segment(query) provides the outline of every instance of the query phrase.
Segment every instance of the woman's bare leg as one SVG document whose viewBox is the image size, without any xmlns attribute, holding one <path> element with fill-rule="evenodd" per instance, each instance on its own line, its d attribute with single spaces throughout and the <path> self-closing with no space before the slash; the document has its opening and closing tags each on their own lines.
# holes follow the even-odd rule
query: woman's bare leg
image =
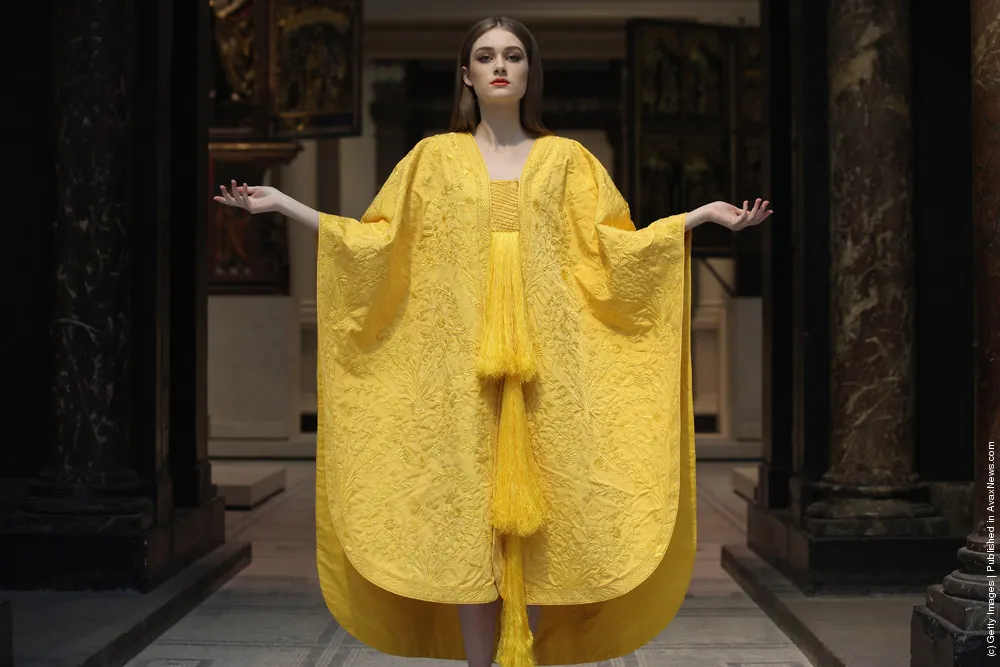
<svg viewBox="0 0 1000 667">
<path fill-rule="evenodd" d="M 501 606 L 502 602 L 498 600 L 492 603 L 472 605 L 459 605 L 459 614 L 465 650 L 469 667 L 491 667 L 496 651 L 495 639 L 497 616 Z M 533 635 L 537 633 L 541 607 L 537 605 L 528 605 L 527 610 L 529 627 Z"/>
<path fill-rule="evenodd" d="M 527 608 L 529 627 L 531 631 L 532 635 L 536 635 L 538 630 L 538 625 L 541 611 L 541 607 L 537 605 L 529 605 Z"/>
<path fill-rule="evenodd" d="M 500 608 L 500 600 L 485 604 L 459 605 L 459 614 L 465 650 L 469 667 L 491 667 L 496 651 L 495 638 L 496 640 L 497 615 Z"/>
</svg>

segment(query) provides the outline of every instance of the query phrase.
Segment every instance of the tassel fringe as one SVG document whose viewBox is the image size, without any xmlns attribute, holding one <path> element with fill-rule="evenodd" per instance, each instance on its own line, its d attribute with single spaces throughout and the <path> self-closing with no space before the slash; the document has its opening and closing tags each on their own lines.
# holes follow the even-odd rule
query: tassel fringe
<svg viewBox="0 0 1000 667">
<path fill-rule="evenodd" d="M 482 340 L 477 369 L 480 377 L 503 381 L 503 386 L 495 461 L 495 473 L 491 507 L 491 523 L 503 538 L 504 571 L 500 593 L 503 600 L 500 635 L 496 659 L 503 667 L 534 667 L 533 638 L 528 621 L 525 589 L 522 539 L 536 532 L 544 522 L 545 508 L 537 466 L 532 452 L 522 383 L 536 377 L 536 363 L 527 322 L 520 259 L 518 231 L 492 231 Z"/>
<path fill-rule="evenodd" d="M 504 552 L 505 570 L 501 590 L 503 601 L 501 616 L 501 632 L 495 661 L 504 667 L 534 667 L 533 639 L 528 620 L 523 577 L 523 556 L 521 538 L 516 535 L 510 535 L 504 538 Z"/>
<path fill-rule="evenodd" d="M 491 235 L 487 290 L 483 322 L 483 336 L 477 370 L 481 377 L 492 379 L 515 377 L 523 381 L 535 378 L 536 364 L 526 319 L 523 285 L 520 261 L 519 233 L 515 231 L 494 231 Z"/>
<path fill-rule="evenodd" d="M 537 466 L 532 453 L 522 383 L 515 379 L 508 378 L 503 381 L 503 390 L 496 450 L 494 484 L 491 507 L 491 520 L 495 529 L 505 535 L 528 537 L 540 528 L 544 519 L 544 503 Z"/>
</svg>

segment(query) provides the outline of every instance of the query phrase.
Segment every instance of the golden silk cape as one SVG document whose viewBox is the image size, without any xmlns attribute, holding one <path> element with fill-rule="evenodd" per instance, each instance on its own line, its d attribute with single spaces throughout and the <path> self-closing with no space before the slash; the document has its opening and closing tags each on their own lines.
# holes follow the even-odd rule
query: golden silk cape
<svg viewBox="0 0 1000 667">
<path fill-rule="evenodd" d="M 669 623 L 684 599 L 695 557 L 695 476 L 690 360 L 690 245 L 681 214 L 635 230 L 627 205 L 600 162 L 576 141 L 549 136 L 537 140 L 511 197 L 497 197 L 501 183 L 492 182 L 472 135 L 454 132 L 423 140 L 399 163 L 361 220 L 320 215 L 317 280 L 319 419 L 317 458 L 317 554 L 321 588 L 332 614 L 349 633 L 376 650 L 397 656 L 465 659 L 456 604 L 496 601 L 505 566 L 504 553 L 489 517 L 502 386 L 477 374 L 493 234 L 498 215 L 513 216 L 518 226 L 524 312 L 538 371 L 523 387 L 527 427 L 546 506 L 545 524 L 523 542 L 523 591 L 528 604 L 544 605 L 533 649 L 539 664 L 578 664 L 620 657 L 647 643 Z"/>
</svg>

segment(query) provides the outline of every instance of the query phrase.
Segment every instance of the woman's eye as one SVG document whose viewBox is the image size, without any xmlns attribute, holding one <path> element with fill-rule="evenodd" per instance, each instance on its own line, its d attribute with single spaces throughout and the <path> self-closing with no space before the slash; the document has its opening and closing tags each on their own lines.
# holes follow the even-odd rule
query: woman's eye
<svg viewBox="0 0 1000 667">
<path fill-rule="evenodd" d="M 478 58 L 479 62 L 484 63 L 488 62 L 491 59 L 490 56 L 483 55 Z"/>
<path fill-rule="evenodd" d="M 513 62 L 520 62 L 522 56 L 518 55 L 512 55 L 508 58 Z"/>
</svg>

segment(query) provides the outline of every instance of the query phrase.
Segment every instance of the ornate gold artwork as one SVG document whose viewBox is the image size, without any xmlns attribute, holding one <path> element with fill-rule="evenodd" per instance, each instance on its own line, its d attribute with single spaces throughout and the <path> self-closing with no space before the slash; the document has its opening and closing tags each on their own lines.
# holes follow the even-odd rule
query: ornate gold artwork
<svg viewBox="0 0 1000 667">
<path fill-rule="evenodd" d="M 360 74 L 357 64 L 360 59 L 360 3 L 354 0 L 274 0 L 272 7 L 271 62 L 271 82 L 274 110 L 278 120 L 277 132 L 282 135 L 307 133 L 329 135 L 355 133 L 359 127 L 360 117 L 358 109 Z"/>
<path fill-rule="evenodd" d="M 263 140 L 278 136 L 285 138 L 312 138 L 322 136 L 354 136 L 361 132 L 360 84 L 361 52 L 361 0 L 211 0 L 214 41 L 213 47 L 212 126 L 214 136 L 251 136 Z"/>
<path fill-rule="evenodd" d="M 212 126 L 233 129 L 243 127 L 248 130 L 253 127 L 254 105 L 256 94 L 258 56 L 254 46 L 255 24 L 252 0 L 212 0 L 214 41 L 213 48 L 213 61 L 215 65 L 210 96 L 212 100 Z"/>
</svg>

